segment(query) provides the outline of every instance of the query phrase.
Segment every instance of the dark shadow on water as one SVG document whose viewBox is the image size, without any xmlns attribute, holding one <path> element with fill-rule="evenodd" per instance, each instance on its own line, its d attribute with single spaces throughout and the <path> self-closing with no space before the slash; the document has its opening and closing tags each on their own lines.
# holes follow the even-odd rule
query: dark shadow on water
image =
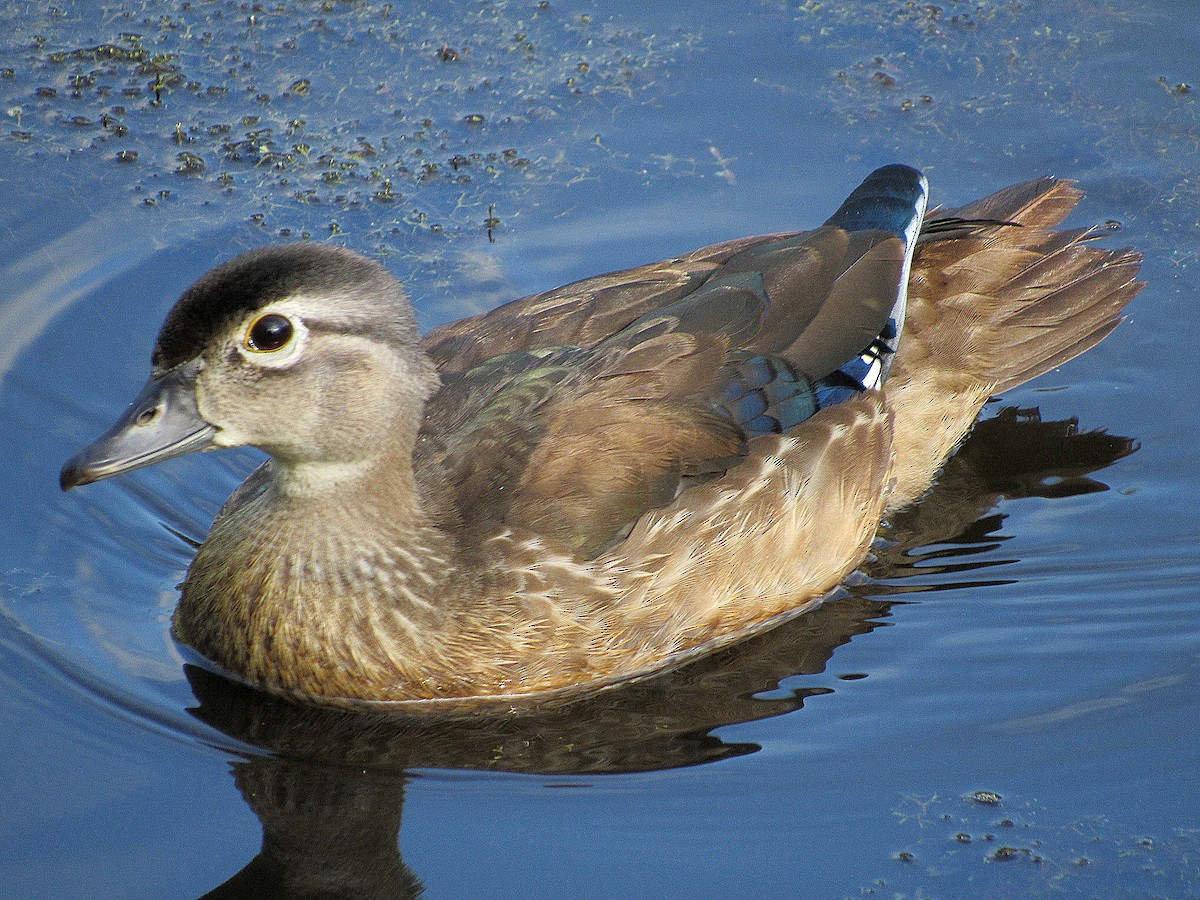
<svg viewBox="0 0 1200 900">
<path fill-rule="evenodd" d="M 1009 409 L 978 425 L 928 496 L 889 525 L 865 581 L 818 609 L 772 631 L 668 674 L 568 706 L 538 713 L 446 719 L 373 715 L 307 707 L 273 698 L 194 666 L 187 673 L 199 704 L 190 711 L 196 718 L 262 753 L 237 760 L 233 768 L 236 785 L 264 826 L 263 849 L 244 869 L 205 897 L 395 898 L 419 896 L 424 888 L 400 855 L 399 836 L 405 785 L 409 770 L 431 768 L 579 776 L 659 770 L 707 763 L 758 751 L 758 744 L 726 742 L 712 732 L 720 727 L 772 717 L 801 708 L 807 697 L 831 692 L 827 686 L 779 690 L 783 678 L 822 673 L 836 648 L 882 624 L 900 594 L 998 582 L 964 574 L 1004 564 L 983 553 L 999 547 L 1006 537 L 996 534 L 1004 516 L 992 513 L 1000 499 L 1067 496 L 1107 489 L 1092 474 L 1137 449 L 1132 440 L 1099 432 L 1080 432 L 1076 421 L 1042 422 L 1036 410 Z"/>
</svg>

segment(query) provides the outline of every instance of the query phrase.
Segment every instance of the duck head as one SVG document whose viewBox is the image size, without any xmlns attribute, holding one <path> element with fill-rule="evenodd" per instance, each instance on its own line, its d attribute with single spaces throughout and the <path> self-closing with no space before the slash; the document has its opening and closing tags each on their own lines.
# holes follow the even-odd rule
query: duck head
<svg viewBox="0 0 1200 900">
<path fill-rule="evenodd" d="M 272 455 L 278 474 L 291 473 L 295 482 L 320 483 L 378 458 L 388 447 L 411 451 L 425 400 L 438 385 L 437 371 L 421 349 L 413 311 L 399 283 L 378 263 L 344 249 L 311 242 L 252 250 L 210 271 L 184 292 L 164 322 L 153 352 L 151 378 L 124 414 L 110 429 L 66 462 L 59 479 L 64 490 L 195 451 L 251 445 Z"/>
</svg>

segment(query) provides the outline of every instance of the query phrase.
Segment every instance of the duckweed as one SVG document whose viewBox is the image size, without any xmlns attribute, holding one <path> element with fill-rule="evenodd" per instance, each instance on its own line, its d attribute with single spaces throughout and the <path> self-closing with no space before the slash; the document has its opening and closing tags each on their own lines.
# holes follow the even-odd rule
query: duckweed
<svg viewBox="0 0 1200 900">
<path fill-rule="evenodd" d="M 171 0 L 146 0 L 99 18 L 71 7 L 8 16 L 15 30 L 7 45 L 21 49 L 0 74 L 0 103 L 23 111 L 6 140 L 32 163 L 80 168 L 79 180 L 107 179 L 148 207 L 165 201 L 152 190 L 154 177 L 186 175 L 186 188 L 172 200 L 201 208 L 210 194 L 223 197 L 206 215 L 228 217 L 231 202 L 250 220 L 294 233 L 318 226 L 335 234 L 366 229 L 385 245 L 400 232 L 451 235 L 481 232 L 481 210 L 499 198 L 514 199 L 541 185 L 578 179 L 612 159 L 587 140 L 570 138 L 544 122 L 628 103 L 634 89 L 654 90 L 657 72 L 697 42 L 692 35 L 648 35 L 599 16 L 567 16 L 545 5 L 512 5 L 491 0 L 429 4 L 279 2 L 268 7 L 227 0 L 198 4 Z M 339 206 L 364 212 L 352 222 L 310 223 L 312 207 Z M 162 140 L 164 117 L 174 124 L 168 142 Z M 119 151 L 105 145 L 117 137 L 125 144 Z M 576 79 L 575 92 L 563 89 L 568 78 Z M 303 132 L 303 141 L 279 140 Z"/>
</svg>

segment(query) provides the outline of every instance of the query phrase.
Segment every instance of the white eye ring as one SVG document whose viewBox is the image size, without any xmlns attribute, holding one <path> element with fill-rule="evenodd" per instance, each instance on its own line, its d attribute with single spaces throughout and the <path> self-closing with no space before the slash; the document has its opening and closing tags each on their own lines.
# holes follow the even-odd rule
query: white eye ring
<svg viewBox="0 0 1200 900">
<path fill-rule="evenodd" d="M 293 339 L 295 332 L 294 325 L 288 317 L 275 313 L 266 313 L 253 321 L 246 332 L 244 342 L 247 349 L 256 352 L 277 352 L 285 347 Z"/>
<path fill-rule="evenodd" d="M 278 310 L 269 309 L 258 312 L 244 323 L 237 349 L 244 359 L 257 366 L 279 368 L 291 365 L 300 357 L 308 341 L 309 331 L 300 318 L 294 313 L 285 313 Z"/>
</svg>

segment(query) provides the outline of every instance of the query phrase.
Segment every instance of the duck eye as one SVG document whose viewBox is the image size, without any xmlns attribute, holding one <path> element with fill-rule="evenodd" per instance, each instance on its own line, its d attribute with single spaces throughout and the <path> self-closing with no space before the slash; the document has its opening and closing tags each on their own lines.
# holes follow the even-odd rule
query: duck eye
<svg viewBox="0 0 1200 900">
<path fill-rule="evenodd" d="M 260 352 L 270 352 L 279 350 L 290 341 L 294 333 L 294 327 L 291 321 L 284 316 L 273 313 L 269 313 L 258 318 L 251 326 L 247 333 L 245 342 L 248 349 Z"/>
</svg>

